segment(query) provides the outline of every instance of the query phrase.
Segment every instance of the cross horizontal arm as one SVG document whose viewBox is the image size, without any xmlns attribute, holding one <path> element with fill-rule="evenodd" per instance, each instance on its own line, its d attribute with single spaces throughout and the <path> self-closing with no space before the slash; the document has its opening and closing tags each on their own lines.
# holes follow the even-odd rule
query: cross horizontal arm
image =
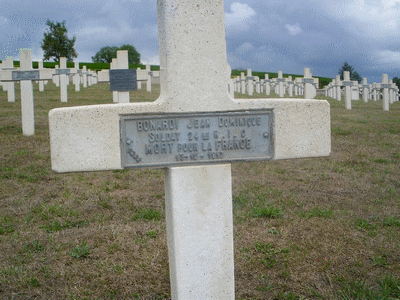
<svg viewBox="0 0 400 300">
<path fill-rule="evenodd" d="M 169 105 L 163 98 L 159 98 L 155 103 L 137 103 L 113 105 L 98 105 L 55 109 L 50 111 L 49 116 L 52 168 L 57 172 L 93 171 L 122 169 L 120 131 L 120 116 L 159 113 L 167 114 L 184 112 Z M 231 100 L 229 106 L 215 104 L 211 109 L 203 112 L 228 111 L 242 111 L 256 109 L 272 109 L 273 117 L 272 130 L 274 138 L 272 159 L 283 159 L 328 156 L 331 150 L 330 131 L 330 113 L 328 101 L 301 99 L 290 100 L 286 99 L 247 99 L 245 100 Z M 195 112 L 184 110 L 185 113 Z"/>
</svg>

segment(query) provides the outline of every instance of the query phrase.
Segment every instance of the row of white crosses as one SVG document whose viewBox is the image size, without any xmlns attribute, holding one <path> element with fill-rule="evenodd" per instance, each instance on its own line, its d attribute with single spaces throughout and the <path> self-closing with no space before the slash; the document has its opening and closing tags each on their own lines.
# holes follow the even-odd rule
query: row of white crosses
<svg viewBox="0 0 400 300">
<path fill-rule="evenodd" d="M 75 70 L 66 68 L 66 58 L 60 58 L 60 64 L 61 68 L 51 69 L 44 69 L 42 62 L 39 62 L 38 69 L 32 69 L 32 55 L 30 49 L 20 50 L 20 68 L 13 68 L 13 58 L 9 57 L 0 65 L 0 82 L 7 94 L 8 102 L 15 103 L 15 83 L 19 81 L 21 90 L 21 107 L 22 129 L 23 135 L 29 136 L 34 134 L 34 113 L 33 82 L 39 82 L 39 91 L 44 91 L 44 83 L 52 80 L 60 86 L 61 102 L 67 102 L 67 85 L 69 81 L 69 74 L 74 74 L 75 91 L 79 91 L 80 81 L 77 62 L 75 65 Z M 84 87 L 86 80 L 86 73 L 84 69 L 82 73 L 84 80 Z M 90 76 L 95 80 L 96 76 Z M 91 84 L 96 81 L 90 81 Z"/>
<path fill-rule="evenodd" d="M 34 134 L 34 113 L 33 90 L 32 82 L 35 81 L 51 80 L 53 75 L 53 71 L 44 69 L 34 70 L 33 71 L 32 64 L 31 50 L 20 50 L 20 69 L 7 68 L 0 71 L 0 82 L 4 82 L 8 83 L 7 89 L 9 101 L 11 102 L 15 102 L 14 82 L 19 82 L 21 91 L 21 104 L 22 126 L 23 135 L 29 136 Z M 14 99 L 10 99 L 10 93 L 13 98 Z M 9 66 L 9 61 L 6 65 Z"/>
<path fill-rule="evenodd" d="M 382 75 L 382 83 L 378 83 L 368 84 L 367 78 L 363 78 L 363 83 L 359 85 L 358 81 L 350 81 L 350 74 L 348 71 L 344 71 L 344 80 L 341 80 L 338 74 L 326 88 L 325 86 L 325 95 L 334 98 L 339 101 L 341 101 L 342 86 L 344 87 L 345 103 L 345 109 L 351 109 L 351 100 L 359 100 L 360 91 L 364 102 L 367 102 L 372 99 L 376 101 L 382 97 L 383 105 L 383 110 L 388 111 L 389 109 L 389 104 L 393 104 L 394 102 L 399 101 L 399 90 L 396 84 L 391 79 L 389 82 L 387 73 Z"/>
<path fill-rule="evenodd" d="M 52 169 L 57 172 L 95 171 L 123 169 L 130 167 L 156 167 L 165 169 L 165 205 L 171 288 L 172 299 L 235 299 L 234 276 L 231 161 L 268 160 L 328 156 L 331 150 L 329 102 L 306 99 L 233 99 L 227 92 L 228 79 L 223 0 L 158 0 L 159 51 L 161 72 L 160 82 L 161 92 L 156 102 L 97 105 L 54 109 L 49 112 L 49 119 Z"/>
<path fill-rule="evenodd" d="M 247 77 L 242 71 L 241 75 L 233 79 L 233 88 L 228 90 L 244 94 L 247 92 L 252 97 L 255 88 L 257 93 L 263 93 L 265 88 L 265 94 L 269 96 L 272 89 L 281 99 L 286 93 L 290 97 L 302 95 L 307 99 L 312 99 L 316 96 L 316 92 L 319 82 L 318 78 L 312 78 L 309 68 L 304 68 L 304 78 L 296 78 L 293 80 L 291 75 L 287 78 L 283 78 L 283 74 L 282 71 L 278 71 L 278 78 L 269 79 L 269 75 L 265 73 L 265 79 L 261 79 L 257 76 L 252 76 L 251 68 L 247 70 Z"/>
<path fill-rule="evenodd" d="M 67 68 L 67 59 L 64 57 L 60 57 L 60 66 L 56 65 L 55 69 L 51 69 L 53 73 L 52 82 L 57 86 L 55 87 L 60 87 L 60 94 L 61 102 L 67 102 L 68 98 L 67 87 L 70 83 L 71 77 L 73 83 L 75 87 L 75 91 L 78 92 L 80 91 L 80 87 L 82 84 L 84 88 L 86 88 L 97 83 L 97 72 L 89 70 L 87 70 L 86 66 L 83 66 L 83 69 L 79 69 L 79 63 L 77 62 L 74 63 L 74 68 Z M 44 85 L 48 81 L 39 81 L 39 91 L 44 91 Z M 43 62 L 39 60 L 38 65 L 39 70 L 43 69 Z"/>
<path fill-rule="evenodd" d="M 79 70 L 79 64 L 75 61 L 75 67 L 67 70 L 66 63 L 66 58 L 60 57 L 60 67 L 55 65 L 55 69 L 43 69 L 43 61 L 38 61 L 38 69 L 41 74 L 46 74 L 46 79 L 35 79 L 36 75 L 32 75 L 31 79 L 39 84 L 39 92 L 43 92 L 45 84 L 47 84 L 49 80 L 52 80 L 55 85 L 60 88 L 60 94 L 61 102 L 67 102 L 67 84 L 68 86 L 72 75 L 75 91 L 80 91 L 80 86 L 82 83 L 84 87 L 86 87 L 96 83 L 97 77 L 95 72 L 86 70 L 86 66 L 83 67 L 83 70 Z M 8 102 L 15 102 L 15 87 L 14 83 L 21 81 L 17 78 L 13 79 L 7 78 L 9 79 L 4 78 L 2 84 L 4 89 L 8 94 Z M 19 70 L 13 67 L 13 57 L 8 57 L 0 66 L 0 71 L 12 70 L 17 71 Z M 38 74 L 40 73 L 34 72 L 30 74 Z M 30 52 L 31 50 L 27 49 L 23 51 L 27 51 Z"/>
<path fill-rule="evenodd" d="M 7 94 L 8 102 L 12 103 L 15 102 L 15 86 L 14 81 L 9 81 L 5 82 L 4 80 L 2 83 L 1 78 L 5 76 L 3 75 L 4 71 L 16 70 L 13 66 L 13 58 L 11 57 L 7 57 L 5 61 L 3 61 L 0 65 L 0 86 L 2 86 L 2 88 Z"/>
</svg>

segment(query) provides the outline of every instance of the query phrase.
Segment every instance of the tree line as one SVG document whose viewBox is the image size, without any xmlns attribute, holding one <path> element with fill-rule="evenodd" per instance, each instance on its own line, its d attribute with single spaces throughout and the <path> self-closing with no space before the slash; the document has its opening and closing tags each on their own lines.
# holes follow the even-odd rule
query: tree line
<svg viewBox="0 0 400 300">
<path fill-rule="evenodd" d="M 46 23 L 48 27 L 46 32 L 44 32 L 44 37 L 41 44 L 41 47 L 44 53 L 43 61 L 44 59 L 46 61 L 52 59 L 56 62 L 60 62 L 60 57 L 66 57 L 68 62 L 73 61 L 78 55 L 75 49 L 76 35 L 69 39 L 65 21 L 61 22 L 54 22 L 48 19 Z M 128 50 L 128 58 L 129 64 L 140 64 L 140 52 L 139 54 L 133 45 L 125 44 L 119 47 L 113 46 L 107 46 L 100 49 L 92 58 L 92 62 L 103 63 L 111 63 L 112 59 L 115 58 L 118 50 Z"/>
<path fill-rule="evenodd" d="M 47 20 L 46 24 L 48 28 L 44 35 L 41 45 L 44 55 L 43 60 L 48 60 L 52 59 L 56 62 L 59 62 L 60 57 L 66 57 L 68 61 L 73 61 L 78 55 L 74 47 L 76 40 L 76 36 L 74 36 L 70 39 L 67 35 L 68 31 L 66 27 L 65 21 L 61 22 L 54 22 Z M 128 50 L 128 56 L 129 64 L 140 64 L 140 54 L 133 45 L 125 44 L 119 47 L 113 46 L 106 46 L 101 48 L 95 55 L 91 57 L 92 61 L 96 63 L 111 63 L 113 58 L 115 58 L 118 50 Z M 346 62 L 344 62 L 343 66 L 339 69 L 338 73 L 342 81 L 344 72 L 345 71 L 350 71 L 350 80 L 355 81 L 362 82 L 362 78 L 358 72 L 351 65 Z M 400 78 L 394 76 L 393 81 L 400 89 Z"/>
</svg>

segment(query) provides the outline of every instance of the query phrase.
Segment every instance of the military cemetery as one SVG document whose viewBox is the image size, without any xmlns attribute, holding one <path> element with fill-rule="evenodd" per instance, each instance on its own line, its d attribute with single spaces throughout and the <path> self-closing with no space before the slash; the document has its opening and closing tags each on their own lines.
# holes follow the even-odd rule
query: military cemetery
<svg viewBox="0 0 400 300">
<path fill-rule="evenodd" d="M 400 243 L 400 111 L 399 90 L 391 74 L 383 74 L 379 83 L 365 77 L 355 81 L 348 70 L 331 78 L 319 77 L 306 65 L 301 74 L 287 74 L 279 70 L 232 69 L 228 62 L 225 25 L 224 1 L 177 0 L 158 0 L 157 9 L 160 66 L 131 64 L 128 50 L 117 49 L 110 63 L 99 68 L 62 57 L 50 67 L 46 61 L 32 61 L 32 50 L 22 49 L 18 58 L 9 57 L 0 63 L 0 136 L 1 143 L 0 198 L 0 298 L 9 299 L 395 299 L 400 298 Z"/>
</svg>

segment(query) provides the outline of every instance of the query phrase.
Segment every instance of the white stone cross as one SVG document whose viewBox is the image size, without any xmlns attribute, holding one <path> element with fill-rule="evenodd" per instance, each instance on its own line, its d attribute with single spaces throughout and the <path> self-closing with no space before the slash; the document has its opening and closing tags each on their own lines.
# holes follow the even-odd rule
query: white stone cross
<svg viewBox="0 0 400 300">
<path fill-rule="evenodd" d="M 269 74 L 265 74 L 265 81 L 264 79 L 265 85 L 265 91 L 267 96 L 271 95 L 270 94 L 271 88 L 270 84 L 271 80 L 269 78 Z"/>
<path fill-rule="evenodd" d="M 314 78 L 312 78 L 312 75 L 310 71 L 310 68 L 304 68 L 304 76 L 303 80 L 304 86 L 304 97 L 307 99 L 311 99 L 315 97 L 316 93 L 315 82 Z"/>
<path fill-rule="evenodd" d="M 66 57 L 60 57 L 60 69 L 59 67 L 56 71 L 56 74 L 59 74 L 60 90 L 61 102 L 67 102 L 68 98 L 67 81 L 67 72 L 69 72 L 69 70 L 67 70 L 67 61 Z"/>
<path fill-rule="evenodd" d="M 293 97 L 293 89 L 294 83 L 292 79 L 292 76 L 288 76 L 287 80 L 286 78 L 286 82 L 288 85 L 288 93 L 289 97 Z"/>
<path fill-rule="evenodd" d="M 123 159 L 133 159 L 139 164 L 151 157 L 158 160 L 168 156 L 170 151 L 178 158 L 183 158 L 184 167 L 180 165 L 181 161 L 166 161 L 165 166 L 165 185 L 166 217 L 172 299 L 234 299 L 234 275 L 231 165 L 223 158 L 236 152 L 244 155 L 266 139 L 271 151 L 270 159 L 281 159 L 328 156 L 331 150 L 330 127 L 330 110 L 328 102 L 305 99 L 232 99 L 227 92 L 227 63 L 223 0 L 206 1 L 200 0 L 157 0 L 158 12 L 161 94 L 155 102 L 99 105 L 55 109 L 50 111 L 49 116 L 52 168 L 57 172 L 93 171 L 124 169 Z M 153 147 L 154 152 L 141 155 L 136 154 L 142 149 L 128 147 L 142 142 Z M 202 165 L 201 155 L 211 158 L 216 164 Z M 261 121 L 264 117 L 263 111 L 269 111 L 270 127 Z M 259 133 L 261 142 L 247 136 L 247 132 Z M 155 153 L 157 139 L 167 141 L 160 145 Z M 241 136 L 228 136 L 238 128 Z M 146 139 L 140 140 L 135 136 L 143 132 Z M 134 132 L 134 136 L 130 137 L 123 130 Z M 261 157 L 268 146 L 259 150 Z"/>
<path fill-rule="evenodd" d="M 78 92 L 80 91 L 80 85 L 81 81 L 80 78 L 80 74 L 81 70 L 79 70 L 79 63 L 77 62 L 74 63 L 74 68 L 73 73 L 76 73 L 73 76 L 73 82 L 75 86 L 75 91 Z"/>
<path fill-rule="evenodd" d="M 253 80 L 254 78 L 252 74 L 252 70 L 251 69 L 247 69 L 247 77 L 246 75 L 247 87 L 248 95 L 252 96 L 253 94 L 254 88 L 253 84 Z"/>
<path fill-rule="evenodd" d="M 241 93 L 244 94 L 245 94 L 246 90 L 246 81 L 244 72 L 241 72 Z"/>
<path fill-rule="evenodd" d="M 379 84 L 375 82 L 372 84 L 373 100 L 376 101 L 377 101 L 380 96 L 379 97 L 380 88 L 380 84 Z"/>
<path fill-rule="evenodd" d="M 370 87 L 368 84 L 368 82 L 367 78 L 363 78 L 362 88 L 363 90 L 362 95 L 363 93 L 363 100 L 364 102 L 368 102 L 369 95 L 369 91 Z"/>
<path fill-rule="evenodd" d="M 385 111 L 389 111 L 389 88 L 391 87 L 391 83 L 390 85 L 388 79 L 388 74 L 383 74 L 382 77 L 382 82 L 381 87 L 383 91 L 382 97 L 383 99 L 383 110 Z"/>
<path fill-rule="evenodd" d="M 42 92 L 44 91 L 44 86 L 45 82 L 41 80 L 40 82 L 39 80 L 39 91 Z M 38 68 L 39 70 L 43 69 L 43 61 L 39 61 L 38 64 Z"/>
<path fill-rule="evenodd" d="M 83 88 L 87 88 L 88 84 L 87 75 L 87 68 L 85 64 L 82 68 L 82 78 L 81 78 L 82 80 Z"/>
<path fill-rule="evenodd" d="M 13 103 L 15 102 L 15 83 L 11 81 L 12 82 L 2 82 L 2 84 L 4 91 L 7 91 L 8 102 Z M 1 74 L 2 72 L 1 71 L 12 70 L 16 70 L 13 66 L 13 57 L 7 57 L 5 61 L 2 62 L 0 70 Z M 4 75 L 0 74 L 0 82 L 1 80 L 3 76 Z M 10 72 L 7 73 L 11 74 Z"/>
<path fill-rule="evenodd" d="M 277 80 L 278 84 L 278 93 L 279 97 L 284 97 L 284 85 L 285 79 L 283 77 L 283 73 L 282 71 L 278 71 L 278 76 Z"/>
<path fill-rule="evenodd" d="M 335 80 L 336 86 L 336 90 L 335 95 L 336 93 L 336 99 L 339 101 L 341 101 L 341 87 L 342 83 L 340 79 L 340 75 L 336 75 L 336 82 Z"/>
<path fill-rule="evenodd" d="M 345 108 L 351 110 L 352 93 L 351 88 L 354 84 L 354 82 L 350 80 L 350 72 L 348 71 L 344 71 L 343 74 L 343 78 L 342 85 L 345 86 Z"/>
<path fill-rule="evenodd" d="M 112 58 L 112 63 L 111 61 L 110 68 L 111 70 L 116 69 L 118 69 L 118 62 L 117 58 Z M 119 92 L 117 91 L 112 91 L 113 97 L 113 101 L 114 103 L 118 103 L 118 98 Z M 109 82 L 109 77 L 108 80 Z"/>
<path fill-rule="evenodd" d="M 20 81 L 21 97 L 21 105 L 22 125 L 22 129 L 23 135 L 30 136 L 34 134 L 34 113 L 33 90 L 32 81 L 39 80 L 46 80 L 52 78 L 53 71 L 44 69 L 37 70 L 33 70 L 32 66 L 31 49 L 24 49 L 20 51 L 20 68 L 17 70 L 12 69 L 4 70 L 0 72 L 0 81 L 6 81 L 13 82 Z"/>
<path fill-rule="evenodd" d="M 150 64 L 148 64 L 146 65 L 147 79 L 146 88 L 147 92 L 151 92 L 152 80 L 152 73 L 150 68 L 151 68 Z"/>
</svg>

